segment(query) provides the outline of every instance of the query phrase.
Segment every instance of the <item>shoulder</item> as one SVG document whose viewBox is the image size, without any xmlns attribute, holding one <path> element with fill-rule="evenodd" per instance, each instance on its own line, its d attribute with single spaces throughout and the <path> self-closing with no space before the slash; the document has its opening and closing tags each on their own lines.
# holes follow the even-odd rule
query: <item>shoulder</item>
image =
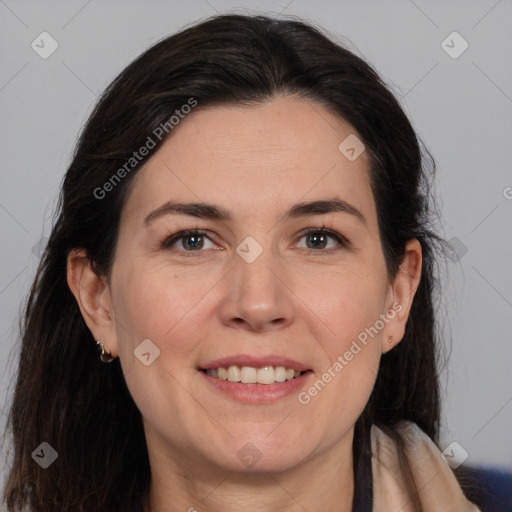
<svg viewBox="0 0 512 512">
<path fill-rule="evenodd" d="M 466 499 L 451 468 L 445 460 L 436 444 L 415 423 L 403 421 L 393 429 L 401 439 L 402 444 L 374 424 L 371 429 L 372 465 L 375 511 L 398 510 L 405 512 L 414 512 L 418 510 L 433 512 L 440 510 L 447 512 L 479 512 L 478 507 Z"/>
</svg>

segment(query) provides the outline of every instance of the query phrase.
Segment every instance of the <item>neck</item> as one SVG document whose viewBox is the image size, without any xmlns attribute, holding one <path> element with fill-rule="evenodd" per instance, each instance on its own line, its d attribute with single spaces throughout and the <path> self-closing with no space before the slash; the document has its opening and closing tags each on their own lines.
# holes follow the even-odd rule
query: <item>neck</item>
<svg viewBox="0 0 512 512">
<path fill-rule="evenodd" d="M 161 450 L 149 450 L 152 472 L 150 492 L 150 508 L 145 512 L 217 512 L 229 510 L 237 510 L 265 512 L 295 512 L 307 510 L 321 510 L 325 512 L 351 512 L 354 493 L 354 482 L 352 448 L 353 429 L 333 447 L 289 470 L 280 473 L 260 472 L 242 473 L 215 467 L 205 470 L 210 463 L 206 461 L 192 461 L 190 456 L 185 464 Z"/>
</svg>

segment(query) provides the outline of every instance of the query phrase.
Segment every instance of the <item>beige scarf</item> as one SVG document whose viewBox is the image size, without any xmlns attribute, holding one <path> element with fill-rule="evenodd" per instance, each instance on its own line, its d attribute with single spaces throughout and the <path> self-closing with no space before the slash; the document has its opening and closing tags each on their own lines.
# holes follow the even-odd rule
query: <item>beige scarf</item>
<svg viewBox="0 0 512 512">
<path fill-rule="evenodd" d="M 481 512 L 478 507 L 466 499 L 448 463 L 444 460 L 438 447 L 417 425 L 411 422 L 401 422 L 399 432 L 405 441 L 406 464 L 400 462 L 395 443 L 391 438 L 375 425 L 372 426 L 371 435 L 373 486 L 373 512 L 416 512 L 420 510 L 424 512 Z"/>
</svg>

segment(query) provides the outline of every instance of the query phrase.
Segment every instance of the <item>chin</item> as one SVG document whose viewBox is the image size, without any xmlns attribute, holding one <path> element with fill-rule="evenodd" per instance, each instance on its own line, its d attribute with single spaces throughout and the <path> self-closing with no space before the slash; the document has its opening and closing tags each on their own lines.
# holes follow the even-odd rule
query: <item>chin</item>
<svg viewBox="0 0 512 512">
<path fill-rule="evenodd" d="M 303 447 L 304 451 L 298 451 L 297 444 L 284 448 L 282 444 L 277 443 L 272 443 L 267 440 L 239 442 L 233 443 L 237 446 L 228 450 L 234 455 L 226 459 L 225 457 L 219 457 L 218 464 L 227 470 L 243 474 L 255 474 L 278 473 L 284 472 L 297 467 L 308 458 L 309 452 Z"/>
</svg>

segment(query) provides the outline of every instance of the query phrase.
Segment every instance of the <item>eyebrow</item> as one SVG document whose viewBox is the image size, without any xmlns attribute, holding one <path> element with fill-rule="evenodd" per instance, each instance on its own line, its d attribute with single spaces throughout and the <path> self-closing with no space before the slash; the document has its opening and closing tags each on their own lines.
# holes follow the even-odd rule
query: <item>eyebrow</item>
<svg viewBox="0 0 512 512">
<path fill-rule="evenodd" d="M 143 221 L 146 227 L 156 219 L 165 215 L 172 214 L 190 216 L 199 218 L 229 221 L 232 217 L 229 211 L 217 205 L 202 202 L 200 203 L 184 203 L 168 201 L 148 214 Z M 353 216 L 367 226 L 367 221 L 363 214 L 354 206 L 346 201 L 339 198 L 324 200 L 317 200 L 309 202 L 304 202 L 293 205 L 283 216 L 282 220 L 325 214 L 335 212 L 342 212 Z"/>
</svg>

